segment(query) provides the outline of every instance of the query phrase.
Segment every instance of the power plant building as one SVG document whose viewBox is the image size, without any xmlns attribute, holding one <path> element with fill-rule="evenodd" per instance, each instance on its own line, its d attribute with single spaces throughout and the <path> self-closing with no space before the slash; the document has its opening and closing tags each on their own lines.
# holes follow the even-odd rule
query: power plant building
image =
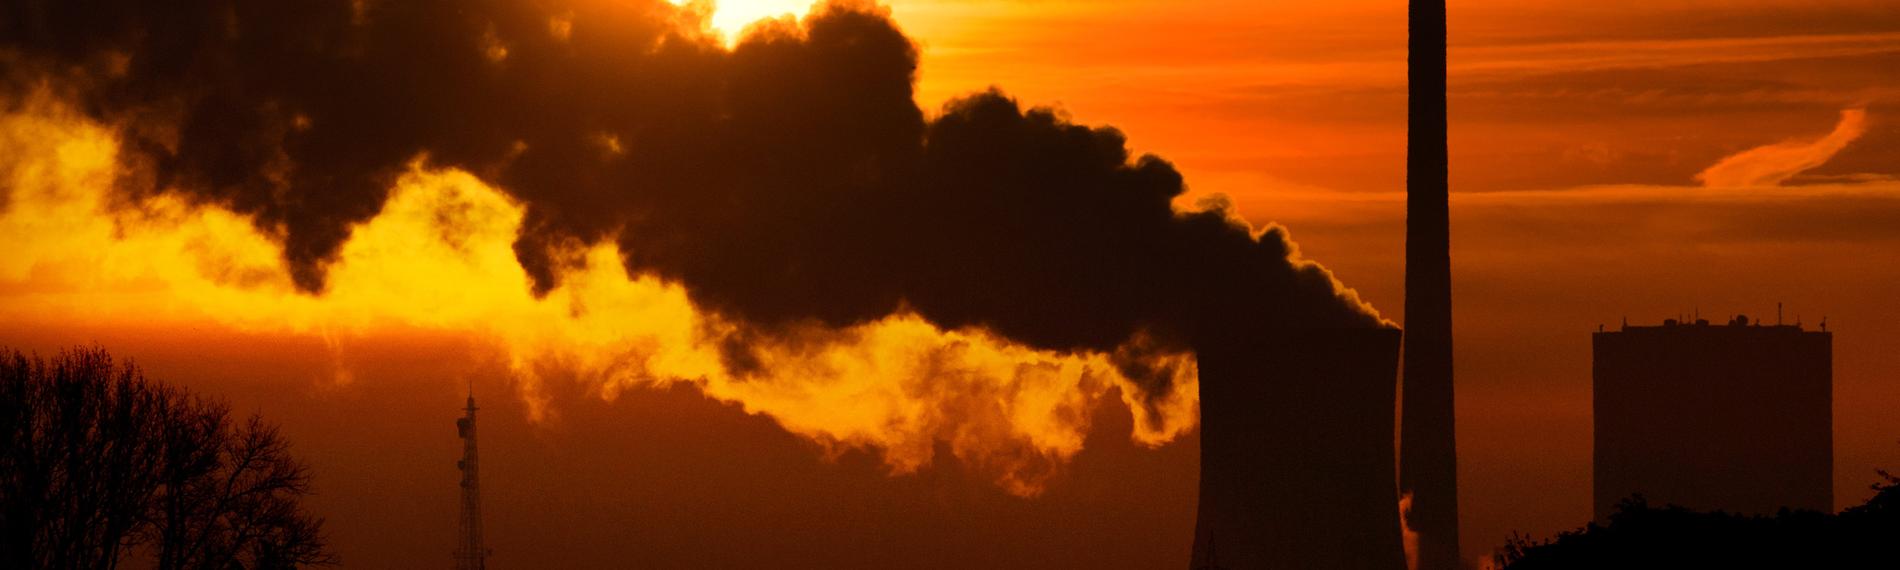
<svg viewBox="0 0 1900 570">
<path fill-rule="evenodd" d="M 1620 501 L 1639 493 L 1650 505 L 1677 505 L 1695 510 L 1769 515 L 1784 507 L 1828 512 L 1832 510 L 1832 387 L 1831 332 L 1805 330 L 1798 325 L 1760 325 L 1739 316 L 1724 325 L 1670 320 L 1659 326 L 1623 326 L 1621 330 L 1593 334 L 1594 472 L 1594 510 L 1596 521 L 1605 522 Z"/>
<path fill-rule="evenodd" d="M 1198 348 L 1202 415 L 1200 493 L 1191 569 L 1320 568 L 1346 570 L 1402 570 L 1406 566 L 1396 484 L 1394 423 L 1401 332 L 1391 328 L 1247 331 Z"/>
</svg>

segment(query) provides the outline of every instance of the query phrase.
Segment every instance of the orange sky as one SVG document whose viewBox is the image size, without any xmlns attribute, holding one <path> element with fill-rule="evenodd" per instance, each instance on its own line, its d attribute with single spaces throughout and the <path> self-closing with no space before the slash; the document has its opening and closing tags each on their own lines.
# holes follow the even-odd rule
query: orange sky
<svg viewBox="0 0 1900 570">
<path fill-rule="evenodd" d="M 1771 314 L 1777 301 L 1811 325 L 1825 315 L 1836 335 L 1836 496 L 1843 505 L 1863 500 L 1874 469 L 1900 463 L 1899 377 L 1900 305 L 1891 285 L 1900 281 L 1900 44 L 1900 5 L 1877 0 L 1806 2 L 1766 0 L 1575 3 L 1544 0 L 1450 3 L 1450 138 L 1463 538 L 1467 555 L 1492 549 L 1514 530 L 1544 535 L 1585 521 L 1589 506 L 1589 334 L 1599 324 L 1652 323 L 1700 308 L 1705 317 Z M 1326 264 L 1388 316 L 1403 321 L 1404 5 L 1400 2 L 1127 2 L 899 2 L 893 10 L 928 45 L 920 97 L 927 101 L 981 85 L 1000 84 L 1027 101 L 1060 104 L 1081 121 L 1115 123 L 1137 147 L 1175 159 L 1195 191 L 1228 193 L 1251 221 L 1287 224 L 1306 254 Z M 1753 160 L 1801 168 L 1777 188 L 1703 187 L 1698 175 L 1730 156 L 1788 140 L 1781 153 L 1753 153 Z M 1841 113 L 1861 109 L 1850 129 Z"/>
<path fill-rule="evenodd" d="M 1193 414 L 1177 408 L 1161 428 L 1134 421 L 1089 356 L 1039 354 L 897 318 L 858 332 L 849 356 L 812 356 L 784 347 L 784 375 L 756 384 L 707 373 L 709 356 L 680 332 L 700 318 L 663 284 L 594 271 L 545 303 L 529 300 L 505 247 L 519 211 L 475 179 L 418 168 L 371 231 L 359 233 L 329 299 L 296 300 L 266 239 L 229 214 L 161 203 L 133 222 L 90 211 L 112 162 L 109 146 L 46 103 L 7 117 L 8 214 L 0 233 L 15 251 L 0 267 L 0 344 L 45 351 L 91 341 L 138 359 L 160 377 L 194 385 L 277 419 L 316 469 L 319 507 L 350 567 L 401 568 L 446 561 L 454 518 L 453 419 L 465 379 L 487 395 L 483 453 L 491 540 L 499 566 L 587 567 L 621 559 L 668 567 L 754 565 L 876 566 L 909 556 L 920 567 L 1159 567 L 1187 559 L 1197 446 L 1176 432 Z M 1836 498 L 1842 505 L 1861 501 L 1877 467 L 1900 468 L 1900 352 L 1900 299 L 1900 47 L 1900 7 L 1887 0 L 1566 2 L 1485 0 L 1451 5 L 1451 171 L 1463 534 L 1467 556 L 1482 555 L 1515 530 L 1542 536 L 1589 518 L 1589 332 L 1627 317 L 1642 324 L 1700 309 L 1704 317 L 1771 313 L 1777 301 L 1811 325 L 1825 315 L 1836 336 Z M 1031 104 L 1058 104 L 1081 123 L 1116 125 L 1137 149 L 1174 159 L 1195 194 L 1226 193 L 1255 224 L 1286 224 L 1306 256 L 1324 263 L 1388 317 L 1402 323 L 1404 74 L 1403 2 L 892 0 L 892 16 L 923 46 L 918 99 L 928 112 L 957 94 L 995 85 Z M 963 383 L 944 386 L 900 364 L 918 344 L 953 357 Z M 454 204 L 474 231 L 443 243 L 413 241 L 442 203 Z M 938 418 L 905 407 L 974 392 L 1009 403 L 995 412 L 957 402 Z M 636 366 L 608 348 L 631 337 L 656 344 Z M 414 287 L 410 275 L 493 287 Z M 20 166 L 53 159 L 73 166 L 44 172 Z M 637 324 L 574 315 L 642 315 Z M 654 379 L 710 374 L 700 385 Z"/>
<path fill-rule="evenodd" d="M 1885 348 L 1900 340 L 1900 306 L 1889 285 L 1900 280 L 1900 71 L 1900 6 L 1878 0 L 1795 2 L 1780 0 L 1577 3 L 1547 0 L 1450 3 L 1453 229 L 1466 551 L 1486 551 L 1513 530 L 1547 533 L 1587 517 L 1589 448 L 1588 332 L 1625 317 L 1648 323 L 1700 308 L 1710 315 L 1766 314 L 1778 300 L 1813 324 L 1823 313 L 1837 332 L 1837 495 L 1844 504 L 1861 499 L 1872 469 L 1900 461 L 1900 419 L 1882 412 L 1900 399 L 1899 361 Z M 1115 124 L 1137 148 L 1166 156 L 1182 167 L 1195 193 L 1227 193 L 1253 222 L 1287 224 L 1307 255 L 1321 261 L 1389 316 L 1402 321 L 1404 130 L 1404 4 L 1384 1 L 1032 2 L 946 0 L 892 3 L 894 14 L 925 46 L 919 98 L 925 105 L 993 84 L 1033 104 L 1057 104 L 1082 122 Z M 1729 157 L 1786 140 L 1808 155 L 1766 161 L 1799 165 L 1778 189 L 1702 187 L 1699 175 Z M 1849 134 L 1845 110 L 1861 110 Z"/>
</svg>

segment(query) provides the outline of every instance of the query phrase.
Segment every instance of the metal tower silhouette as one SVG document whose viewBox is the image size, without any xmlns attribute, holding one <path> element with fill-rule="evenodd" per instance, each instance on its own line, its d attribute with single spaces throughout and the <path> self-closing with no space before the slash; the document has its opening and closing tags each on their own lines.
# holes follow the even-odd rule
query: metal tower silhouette
<svg viewBox="0 0 1900 570">
<path fill-rule="evenodd" d="M 458 547 L 454 554 L 457 570 L 485 570 L 485 560 L 490 552 L 484 545 L 483 537 L 479 487 L 476 414 L 477 409 L 471 387 L 465 410 L 465 416 L 457 420 L 458 433 L 464 444 L 464 456 L 457 464 L 462 474 L 460 515 L 458 533 Z"/>
</svg>

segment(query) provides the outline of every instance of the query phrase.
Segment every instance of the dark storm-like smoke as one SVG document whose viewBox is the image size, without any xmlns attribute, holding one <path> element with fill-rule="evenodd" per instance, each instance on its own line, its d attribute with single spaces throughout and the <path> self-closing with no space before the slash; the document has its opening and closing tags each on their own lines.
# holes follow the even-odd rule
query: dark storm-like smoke
<svg viewBox="0 0 1900 570">
<path fill-rule="evenodd" d="M 377 215 L 397 173 L 420 156 L 432 165 L 465 168 L 523 201 L 528 215 L 514 250 L 538 293 L 554 288 L 575 244 L 616 241 L 630 270 L 680 281 L 700 307 L 767 332 L 798 321 L 842 326 L 910 309 L 945 327 L 980 326 L 1043 349 L 1143 349 L 1129 339 L 1190 345 L 1237 322 L 1281 326 L 1379 326 L 1379 319 L 1340 290 L 1322 268 L 1288 261 L 1292 246 L 1278 229 L 1256 236 L 1224 208 L 1181 214 L 1170 203 L 1185 190 L 1180 173 L 1160 157 L 1133 157 L 1116 130 L 1076 125 L 1050 110 L 1026 110 L 1000 92 L 973 93 L 928 119 L 912 99 L 918 48 L 876 7 L 824 6 L 803 22 L 765 26 L 729 50 L 700 29 L 701 15 L 658 0 L 283 0 L 268 2 L 225 0 L 5 0 L 0 6 L 0 60 L 11 99 L 45 81 L 59 86 L 89 114 L 119 128 L 132 173 L 122 185 L 126 193 L 174 192 L 254 216 L 259 227 L 280 238 L 297 286 L 321 294 L 327 266 L 355 224 Z"/>
</svg>

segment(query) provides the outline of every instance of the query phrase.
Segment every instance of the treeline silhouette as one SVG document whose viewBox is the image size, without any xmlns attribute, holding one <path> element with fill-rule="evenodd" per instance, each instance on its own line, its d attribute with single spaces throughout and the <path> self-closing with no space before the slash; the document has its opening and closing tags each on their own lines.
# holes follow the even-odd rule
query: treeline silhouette
<svg viewBox="0 0 1900 570">
<path fill-rule="evenodd" d="M 146 378 L 134 364 L 117 362 L 101 347 L 67 350 L 50 359 L 0 348 L 0 568 L 101 569 L 125 564 L 162 569 L 277 569 L 337 563 L 321 533 L 322 521 L 303 511 L 299 500 L 311 492 L 308 470 L 292 458 L 276 427 L 255 416 L 233 421 L 228 406 Z"/>
<path fill-rule="evenodd" d="M 1866 503 L 1835 514 L 1813 511 L 1783 509 L 1773 516 L 1693 511 L 1677 506 L 1651 506 L 1639 495 L 1622 501 L 1605 526 L 1594 523 L 1541 542 L 1514 535 L 1494 557 L 1495 566 L 1508 570 L 1664 568 L 1900 568 L 1900 478 L 1880 470 L 1882 481 L 1871 486 L 1878 492 Z"/>
</svg>

